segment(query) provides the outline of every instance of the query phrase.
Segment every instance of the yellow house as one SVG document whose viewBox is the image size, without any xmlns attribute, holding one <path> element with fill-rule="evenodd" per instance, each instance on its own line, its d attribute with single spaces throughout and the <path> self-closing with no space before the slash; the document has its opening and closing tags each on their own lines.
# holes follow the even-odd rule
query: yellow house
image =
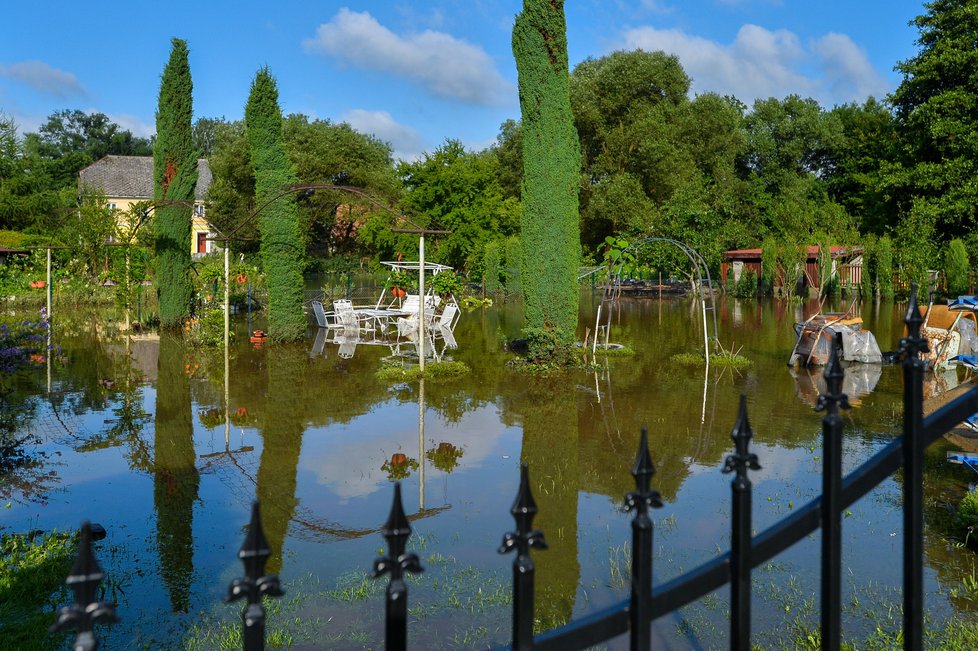
<svg viewBox="0 0 978 651">
<path fill-rule="evenodd" d="M 79 171 L 79 190 L 89 189 L 98 191 L 106 197 L 109 208 L 125 212 L 134 203 L 150 200 L 154 198 L 153 177 L 153 158 L 149 156 L 130 156 L 108 155 Z M 213 177 L 206 159 L 198 159 L 198 179 L 195 192 L 190 249 L 192 256 L 198 256 L 220 249 L 209 237 L 216 234 L 205 218 L 205 198 Z"/>
</svg>

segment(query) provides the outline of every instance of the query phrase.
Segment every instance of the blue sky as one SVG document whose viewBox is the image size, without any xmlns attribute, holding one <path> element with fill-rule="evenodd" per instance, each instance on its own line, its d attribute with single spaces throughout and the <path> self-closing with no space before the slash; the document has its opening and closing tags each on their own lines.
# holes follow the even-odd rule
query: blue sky
<svg viewBox="0 0 978 651">
<path fill-rule="evenodd" d="M 34 0 L 6 6 L 0 34 L 0 110 L 15 119 L 23 132 L 35 130 L 52 111 L 68 108 L 102 112 L 140 136 L 153 133 L 159 79 L 174 35 L 189 41 L 195 116 L 240 118 L 255 70 L 267 64 L 278 81 L 282 111 L 347 122 L 392 144 L 397 156 L 410 159 L 435 148 L 447 138 L 456 138 L 476 150 L 491 144 L 503 119 L 519 117 L 515 66 L 511 52 L 511 28 L 521 0 L 431 0 L 419 2 L 209 0 L 153 2 L 95 0 L 91 3 Z M 661 49 L 677 55 L 693 80 L 692 93 L 711 91 L 735 95 L 748 104 L 758 97 L 812 96 L 825 106 L 883 96 L 900 82 L 893 65 L 915 54 L 917 32 L 906 23 L 923 11 L 922 0 L 567 0 L 570 65 L 620 49 Z"/>
</svg>

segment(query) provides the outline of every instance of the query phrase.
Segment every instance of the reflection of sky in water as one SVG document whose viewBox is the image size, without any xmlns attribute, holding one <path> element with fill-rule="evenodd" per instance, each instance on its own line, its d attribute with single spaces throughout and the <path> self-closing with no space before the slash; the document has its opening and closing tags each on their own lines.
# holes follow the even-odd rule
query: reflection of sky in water
<svg viewBox="0 0 978 651">
<path fill-rule="evenodd" d="M 419 454 L 418 405 L 410 403 L 387 403 L 347 424 L 326 429 L 314 428 L 307 429 L 303 441 L 303 454 L 299 468 L 315 473 L 318 484 L 327 488 L 340 500 L 368 495 L 389 485 L 387 474 L 380 468 L 394 453 L 401 452 L 420 463 L 423 456 Z M 496 446 L 501 431 L 497 409 L 484 407 L 466 414 L 459 423 L 447 423 L 430 409 L 425 418 L 425 446 L 429 448 L 441 441 L 448 441 L 465 451 L 462 460 L 466 469 L 478 468 Z M 433 479 L 443 474 L 426 460 L 426 478 Z"/>
<path fill-rule="evenodd" d="M 283 511 L 282 577 L 286 582 L 311 575 L 325 591 L 340 574 L 367 569 L 384 543 L 379 531 L 390 507 L 391 483 L 381 467 L 396 452 L 425 464 L 423 512 L 420 467 L 401 483 L 415 535 L 408 547 L 418 549 L 425 564 L 435 552 L 508 580 L 511 558 L 494 554 L 504 532 L 514 528 L 509 509 L 515 496 L 520 457 L 529 455 L 539 501 L 577 517 L 577 528 L 540 517 L 555 545 L 535 556 L 543 572 L 560 565 L 580 565 L 569 597 L 575 614 L 588 613 L 628 595 L 611 577 L 630 535 L 629 517 L 618 510 L 625 492 L 634 487 L 629 472 L 640 426 L 648 425 L 665 506 L 655 512 L 655 581 L 666 581 L 711 559 L 729 544 L 730 476 L 720 473 L 740 392 L 746 392 L 762 470 L 754 472 L 754 529 L 761 531 L 817 496 L 821 486 L 820 419 L 807 400 L 821 382 L 820 372 L 793 377 L 784 364 L 791 345 L 791 309 L 782 318 L 768 305 L 718 313 L 722 338 L 755 362 L 741 373 L 712 369 L 703 407 L 703 368 L 672 365 L 669 356 L 700 346 L 699 315 L 685 303 L 626 303 L 611 338 L 633 345 L 639 355 L 611 363 L 608 370 L 555 382 L 515 375 L 501 367 L 498 334 L 513 330 L 499 312 L 469 313 L 459 322 L 457 357 L 473 368 L 473 377 L 426 389 L 425 449 L 447 441 L 464 452 L 450 474 L 435 469 L 419 450 L 417 391 L 378 385 L 371 377 L 385 351 L 365 347 L 351 360 L 301 355 L 293 374 L 299 448 L 262 472 L 292 497 Z M 241 347 L 232 370 L 232 407 L 247 405 L 254 420 L 231 427 L 229 448 L 238 453 L 224 456 L 224 424 L 204 428 L 198 414 L 223 407 L 223 386 L 204 379 L 193 379 L 193 442 L 200 478 L 193 501 L 190 616 L 172 615 L 159 576 L 153 468 L 138 468 L 129 442 L 97 449 L 89 443 L 110 428 L 119 396 L 73 410 L 67 404 L 59 406 L 60 424 L 44 399 L 33 425 L 62 484 L 44 500 L 0 509 L 0 525 L 12 530 L 74 528 L 84 516 L 105 525 L 115 551 L 104 558 L 107 568 L 126 588 L 122 623 L 110 648 L 126 648 L 137 630 L 153 631 L 158 640 L 179 638 L 197 610 L 229 611 L 216 602 L 241 567 L 236 558 L 263 461 L 268 357 L 276 353 Z M 843 524 L 846 600 L 869 581 L 889 589 L 900 583 L 900 481 L 892 479 L 854 506 Z M 872 367 L 853 372 L 847 390 L 861 399 L 848 414 L 844 463 L 848 471 L 882 447 L 899 424 L 900 368 Z M 818 533 L 756 573 L 755 628 L 775 630 L 786 622 L 780 602 L 767 586 L 798 578 L 805 598 L 818 592 Z M 966 558 L 929 535 L 926 605 L 939 616 L 953 611 L 946 591 Z M 536 433 L 530 448 L 522 437 L 526 413 L 554 398 L 569 406 L 571 428 Z M 690 645 L 676 631 L 680 617 L 698 618 L 724 633 L 726 592 L 722 589 L 717 610 L 693 606 L 657 624 L 659 638 L 682 649 Z M 111 354 L 92 362 L 55 370 L 81 396 L 82 380 L 111 376 Z M 866 313 L 868 327 L 877 328 L 881 348 L 890 349 L 900 334 L 899 320 Z M 150 416 L 141 436 L 152 460 L 156 389 L 146 385 L 140 403 Z M 509 626 L 505 606 L 471 617 L 472 625 Z M 541 459 L 566 459 L 570 470 L 545 486 Z M 966 480 L 937 464 L 927 477 L 953 475 L 951 494 Z M 418 584 L 418 603 L 439 597 Z M 139 366 L 144 372 L 153 366 L 141 352 Z M 382 601 L 366 606 L 383 611 Z"/>
</svg>

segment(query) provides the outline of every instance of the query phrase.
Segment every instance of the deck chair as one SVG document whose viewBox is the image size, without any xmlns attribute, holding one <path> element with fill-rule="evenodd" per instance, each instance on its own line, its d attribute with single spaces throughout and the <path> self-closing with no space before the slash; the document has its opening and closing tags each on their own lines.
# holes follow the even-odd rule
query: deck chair
<svg viewBox="0 0 978 651">
<path fill-rule="evenodd" d="M 405 298 L 400 307 L 401 310 L 409 312 L 417 312 L 420 305 L 420 295 L 408 294 Z"/>
<path fill-rule="evenodd" d="M 453 335 L 454 328 L 460 314 L 458 306 L 455 302 L 446 305 L 437 322 L 434 329 L 434 335 L 442 338 L 445 342 L 445 347 L 452 349 L 457 348 L 457 343 Z"/>
<path fill-rule="evenodd" d="M 328 328 L 329 324 L 322 302 L 314 299 L 311 304 L 317 324 L 321 328 Z"/>
<path fill-rule="evenodd" d="M 341 328 L 345 334 L 356 334 L 362 331 L 373 331 L 372 319 L 360 318 L 354 309 L 351 301 L 344 299 L 340 299 L 333 302 L 334 312 L 336 316 L 335 321 L 336 325 L 332 327 Z"/>
</svg>

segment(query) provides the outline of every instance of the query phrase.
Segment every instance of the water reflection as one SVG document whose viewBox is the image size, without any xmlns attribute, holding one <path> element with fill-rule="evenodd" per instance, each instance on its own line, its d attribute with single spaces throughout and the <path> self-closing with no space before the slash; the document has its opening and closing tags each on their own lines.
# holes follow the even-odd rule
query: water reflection
<svg viewBox="0 0 978 651">
<path fill-rule="evenodd" d="M 532 490 L 540 511 L 533 525 L 543 531 L 549 548 L 546 554 L 536 554 L 536 619 L 542 631 L 570 620 L 573 612 L 580 573 L 578 554 L 577 509 L 581 475 L 577 393 L 558 382 L 541 382 L 512 403 L 512 408 L 522 417 L 523 429 L 521 460 L 529 465 Z"/>
<path fill-rule="evenodd" d="M 193 422 L 189 374 L 191 369 L 182 340 L 165 334 L 161 339 L 157 378 L 154 453 L 154 505 L 157 517 L 157 544 L 159 552 L 161 574 L 173 611 L 186 612 L 190 604 L 190 586 L 194 571 L 193 560 L 194 549 L 193 528 L 194 504 L 197 500 L 200 478 L 195 464 L 196 456 L 193 439 Z"/>
<path fill-rule="evenodd" d="M 302 446 L 304 429 L 305 399 L 302 389 L 307 360 L 304 350 L 297 347 L 281 346 L 268 359 L 268 387 L 261 427 L 262 449 L 257 478 L 256 495 L 262 505 L 263 527 L 271 552 L 266 571 L 273 574 L 281 570 L 282 546 L 297 505 L 296 494 L 296 474 Z"/>
<path fill-rule="evenodd" d="M 609 586 L 609 550 L 628 541 L 628 518 L 616 509 L 634 483 L 629 473 L 641 427 L 648 426 L 656 474 L 653 483 L 678 519 L 675 529 L 657 528 L 657 583 L 714 556 L 729 543 L 728 479 L 719 473 L 741 391 L 747 393 L 762 466 L 755 483 L 758 530 L 784 516 L 820 490 L 819 419 L 806 401 L 822 382 L 821 372 L 789 374 L 783 360 L 793 344 L 792 305 L 743 301 L 735 327 L 732 298 L 720 310 L 722 340 L 755 362 L 742 372 L 675 364 L 670 356 L 702 349 L 702 319 L 687 301 L 624 301 L 614 312 L 612 340 L 628 343 L 638 354 L 626 359 L 601 359 L 598 372 L 572 373 L 553 381 L 514 373 L 505 365 L 504 341 L 518 336 L 519 312 L 509 307 L 472 312 L 458 325 L 456 358 L 472 369 L 468 376 L 447 384 L 384 385 L 374 376 L 389 348 L 357 345 L 355 356 L 343 360 L 316 337 L 309 348 L 233 346 L 229 360 L 173 341 L 128 343 L 86 327 L 60 339 L 72 363 L 52 366 L 52 390 L 45 400 L 46 369 L 39 368 L 35 384 L 20 389 L 19 413 L 39 426 L 60 428 L 46 449 L 61 454 L 62 466 L 42 465 L 63 474 L 65 490 L 51 493 L 43 510 L 34 502 L 0 510 L 0 524 L 17 529 L 76 526 L 79 513 L 101 520 L 132 557 L 159 555 L 159 565 L 132 579 L 126 619 L 170 648 L 171 636 L 155 629 L 163 619 L 187 628 L 198 611 L 216 607 L 209 587 L 223 584 L 252 498 L 260 496 L 273 558 L 268 568 L 288 579 L 311 575 L 329 590 L 340 575 L 366 566 L 383 543 L 378 532 L 390 507 L 390 481 L 381 467 L 399 453 L 419 466 L 403 479 L 404 500 L 422 555 L 442 554 L 477 572 L 501 572 L 508 583 L 508 560 L 493 554 L 501 533 L 513 527 L 508 511 L 515 493 L 518 458 L 528 462 L 539 513 L 535 525 L 544 530 L 551 549 L 538 554 L 538 619 L 545 628 L 623 597 L 621 587 Z M 899 426 L 900 368 L 851 365 L 845 390 L 862 404 L 847 414 L 847 461 L 857 462 L 890 440 Z M 854 507 L 845 552 L 858 574 L 898 587 L 900 570 L 885 565 L 899 524 L 899 478 Z M 418 648 L 431 648 L 467 625 L 507 631 L 507 606 L 498 604 L 476 614 L 433 625 L 439 634 L 417 633 Z M 947 567 L 931 574 L 931 595 L 970 569 L 966 554 L 928 533 L 928 558 Z M 866 304 L 862 313 L 884 347 L 894 348 L 902 332 L 898 306 Z M 817 591 L 817 551 L 786 555 L 783 574 L 771 569 L 772 581 L 790 575 Z M 758 606 L 757 627 L 778 628 L 777 612 Z M 928 483 L 949 475 L 940 453 L 928 471 Z M 941 488 L 942 503 L 950 502 L 971 476 Z M 133 576 L 122 555 L 107 568 L 111 575 Z M 954 378 L 935 377 L 928 395 L 946 390 Z M 333 612 L 337 605 L 314 596 L 314 608 Z M 594 323 L 594 307 L 584 303 L 581 322 Z M 153 411 L 155 381 L 155 433 L 142 410 Z M 112 482 L 111 498 L 93 477 Z M 134 632 L 114 646 L 132 646 Z M 425 594 L 431 604 L 445 595 Z"/>
</svg>

